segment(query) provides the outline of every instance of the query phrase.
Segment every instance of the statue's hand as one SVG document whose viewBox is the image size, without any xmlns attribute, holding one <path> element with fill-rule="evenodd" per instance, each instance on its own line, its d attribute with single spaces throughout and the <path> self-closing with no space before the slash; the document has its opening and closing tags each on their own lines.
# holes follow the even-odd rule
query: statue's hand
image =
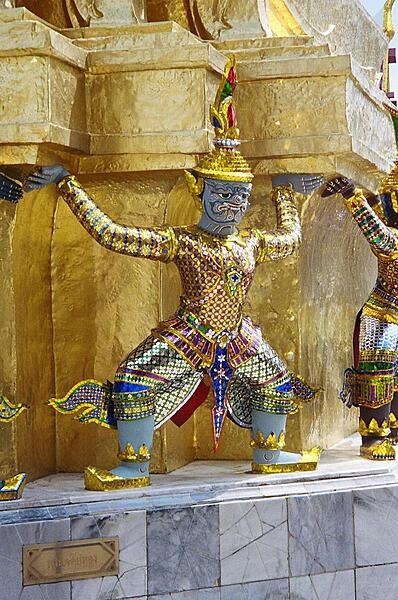
<svg viewBox="0 0 398 600">
<path fill-rule="evenodd" d="M 21 185 L 4 175 L 0 173 L 0 199 L 9 201 L 13 203 L 17 203 L 21 198 L 23 194 L 23 190 Z"/>
<path fill-rule="evenodd" d="M 54 165 L 50 166 L 44 166 L 39 168 L 31 174 L 28 177 L 24 186 L 24 190 L 27 192 L 40 189 L 50 184 L 60 182 L 62 179 L 70 174 L 62 165 Z"/>
<path fill-rule="evenodd" d="M 340 193 L 346 198 L 350 198 L 354 193 L 355 189 L 355 185 L 354 181 L 345 177 L 337 177 L 328 181 L 325 186 L 324 190 L 321 195 L 323 197 L 328 197 L 332 195 Z"/>
<path fill-rule="evenodd" d="M 308 196 L 321 186 L 324 180 L 323 176 L 317 175 L 300 174 L 288 173 L 272 176 L 272 183 L 273 187 L 282 186 L 289 186 L 293 187 L 294 191 Z"/>
</svg>

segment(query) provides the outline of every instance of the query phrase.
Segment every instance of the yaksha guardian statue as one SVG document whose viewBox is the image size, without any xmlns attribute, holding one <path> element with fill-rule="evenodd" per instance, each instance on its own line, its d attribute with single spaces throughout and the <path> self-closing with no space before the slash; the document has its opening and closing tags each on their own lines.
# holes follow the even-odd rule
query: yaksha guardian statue
<svg viewBox="0 0 398 600">
<path fill-rule="evenodd" d="M 338 193 L 342 194 L 348 209 L 370 245 L 371 250 L 377 258 L 378 268 L 378 275 L 375 286 L 366 302 L 358 314 L 353 338 L 354 366 L 346 370 L 344 387 L 341 393 L 342 400 L 349 406 L 359 406 L 360 412 L 359 429 L 362 439 L 360 450 L 361 455 L 372 460 L 392 460 L 396 457 L 394 446 L 398 441 L 398 386 L 397 382 L 398 348 L 398 166 L 396 165 L 388 177 L 382 182 L 378 196 L 366 198 L 362 191 L 356 188 L 352 181 L 342 177 L 329 181 L 322 195 L 327 196 Z"/>
<path fill-rule="evenodd" d="M 300 225 L 292 187 L 303 193 L 313 191 L 320 183 L 319 177 L 281 176 L 273 182 L 280 185 L 271 192 L 277 215 L 277 230 L 271 233 L 255 229 L 238 230 L 238 225 L 248 208 L 253 176 L 247 163 L 238 150 L 238 132 L 232 95 L 236 82 L 235 65 L 228 63 L 210 116 L 216 133 L 214 148 L 192 172 L 186 174 L 189 188 L 202 210 L 200 221 L 195 226 L 142 228 L 119 226 L 102 212 L 77 181 L 61 166 L 44 167 L 29 178 L 26 190 L 37 189 L 53 182 L 57 183 L 61 195 L 85 229 L 102 245 L 110 250 L 131 256 L 166 262 L 174 261 L 179 271 L 182 284 L 181 302 L 174 315 L 154 329 L 149 337 L 127 355 L 118 368 L 113 386 L 90 380 L 79 383 L 62 399 L 54 399 L 50 402 L 58 411 L 66 413 L 85 409 L 80 418 L 81 422 L 95 422 L 118 429 L 121 465 L 109 472 L 90 466 L 85 471 L 85 486 L 92 490 L 105 490 L 149 485 L 149 462 L 154 430 L 171 418 L 180 423 L 193 412 L 203 391 L 203 379 L 206 373 L 211 379 L 214 395 L 212 413 L 215 448 L 218 444 L 224 420 L 227 415 L 239 426 L 253 429 L 253 471 L 263 473 L 316 469 L 320 449 L 300 454 L 283 452 L 286 418 L 315 394 L 302 380 L 290 373 L 281 359 L 263 338 L 259 329 L 242 312 L 257 266 L 269 260 L 283 259 L 296 251 L 300 242 Z"/>
</svg>

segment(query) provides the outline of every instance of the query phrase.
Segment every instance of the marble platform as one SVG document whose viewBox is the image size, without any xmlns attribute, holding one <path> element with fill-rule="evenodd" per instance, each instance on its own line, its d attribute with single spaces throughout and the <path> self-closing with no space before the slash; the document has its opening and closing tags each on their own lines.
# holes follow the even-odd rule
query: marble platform
<svg viewBox="0 0 398 600">
<path fill-rule="evenodd" d="M 254 475 L 249 472 L 249 463 L 220 461 L 198 461 L 167 475 L 153 475 L 150 488 L 112 493 L 89 492 L 84 490 L 82 474 L 57 474 L 29 483 L 21 500 L 0 503 L 0 543 L 1 571 L 0 600 L 361 600 L 398 599 L 398 465 L 366 461 L 358 456 L 359 438 L 353 436 L 323 454 L 317 472 L 276 475 Z M 120 542 L 120 576 L 22 587 L 21 548 L 26 544 L 98 538 L 118 535 Z"/>
</svg>

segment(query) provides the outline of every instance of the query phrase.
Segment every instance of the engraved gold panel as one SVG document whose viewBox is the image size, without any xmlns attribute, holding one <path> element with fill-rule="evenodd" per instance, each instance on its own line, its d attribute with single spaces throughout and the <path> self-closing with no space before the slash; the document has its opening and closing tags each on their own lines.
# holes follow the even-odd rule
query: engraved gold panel
<svg viewBox="0 0 398 600">
<path fill-rule="evenodd" d="M 23 585 L 25 586 L 65 581 L 69 581 L 116 575 L 119 573 L 119 537 L 114 537 L 106 538 L 92 539 L 46 544 L 27 545 L 23 547 Z"/>
</svg>

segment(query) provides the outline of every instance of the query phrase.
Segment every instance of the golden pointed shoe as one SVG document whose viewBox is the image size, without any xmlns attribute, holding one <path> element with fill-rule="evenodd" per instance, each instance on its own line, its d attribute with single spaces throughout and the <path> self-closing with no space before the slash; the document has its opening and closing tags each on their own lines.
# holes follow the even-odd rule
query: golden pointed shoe
<svg viewBox="0 0 398 600">
<path fill-rule="evenodd" d="M 361 456 L 371 460 L 395 460 L 395 450 L 390 440 L 388 439 L 383 440 L 376 440 L 368 445 L 361 445 L 360 450 L 360 454 Z"/>
<path fill-rule="evenodd" d="M 20 473 L 11 478 L 4 480 L 3 484 L 0 488 L 0 501 L 15 500 L 21 498 L 26 481 L 27 477 L 27 473 Z"/>
<path fill-rule="evenodd" d="M 118 490 L 145 487 L 150 485 L 150 480 L 149 476 L 133 478 L 125 478 L 115 474 L 107 470 L 104 470 L 89 466 L 85 469 L 84 480 L 86 489 L 93 491 L 114 491 Z"/>
<path fill-rule="evenodd" d="M 255 473 L 269 474 L 278 473 L 284 473 L 304 471 L 312 471 L 317 469 L 320 457 L 322 451 L 320 447 L 315 447 L 310 450 L 301 452 L 301 458 L 296 462 L 288 463 L 260 464 L 252 463 L 252 472 Z"/>
</svg>

